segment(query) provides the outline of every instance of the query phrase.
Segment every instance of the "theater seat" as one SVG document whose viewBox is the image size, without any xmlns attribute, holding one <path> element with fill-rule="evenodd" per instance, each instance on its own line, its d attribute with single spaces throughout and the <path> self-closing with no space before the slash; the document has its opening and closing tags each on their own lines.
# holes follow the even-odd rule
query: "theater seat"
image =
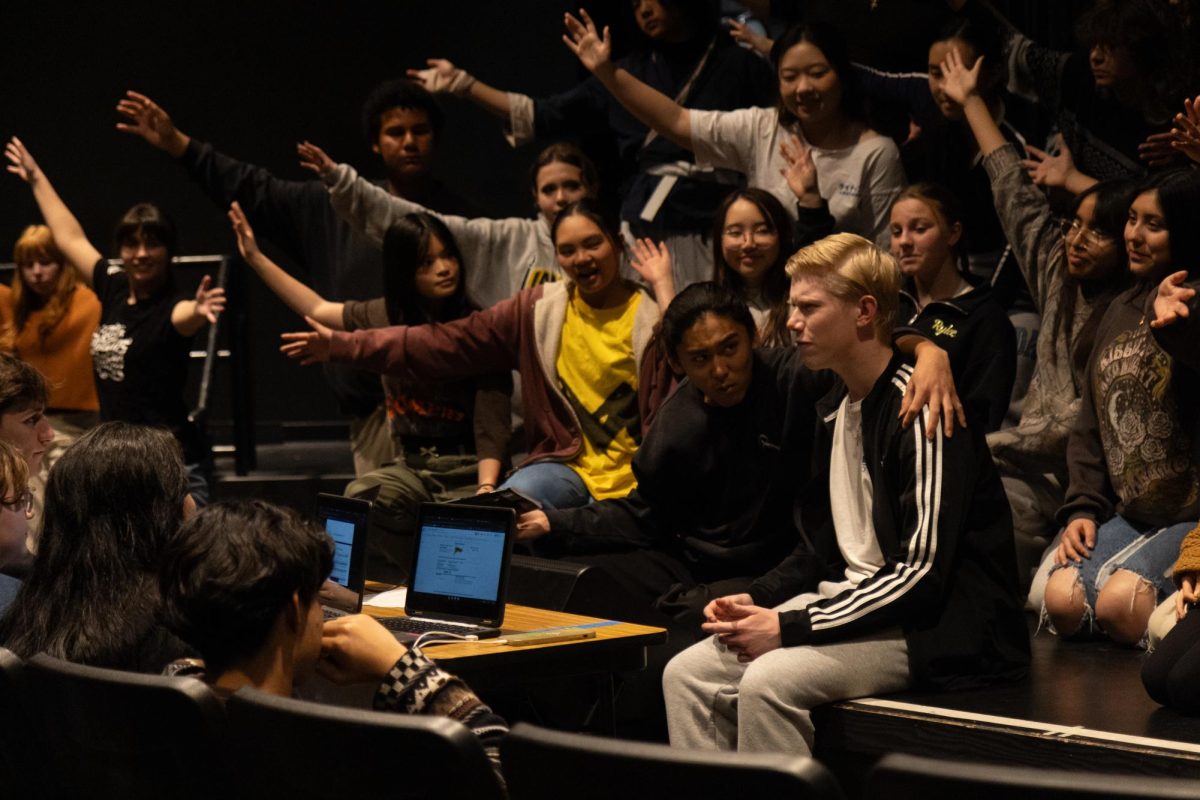
<svg viewBox="0 0 1200 800">
<path fill-rule="evenodd" d="M 920 757 L 892 753 L 881 760 L 870 775 L 866 796 L 867 800 L 927 800 L 944 797 L 960 797 L 972 800 L 1080 800 L 1107 798 L 1200 798 L 1200 781 L 1180 779 L 1099 773 L 1093 770 L 1074 772 L 1026 766 L 1006 766 Z"/>
<path fill-rule="evenodd" d="M 230 795 L 229 774 L 223 755 L 225 717 L 219 701 L 205 684 L 192 678 L 136 674 L 75 664 L 40 654 L 29 660 L 26 672 L 36 715 L 37 748 L 49 765 L 47 794 L 42 797 L 205 798 Z"/>
<path fill-rule="evenodd" d="M 24 664 L 9 650 L 0 647 L 0 750 L 0 786 L 4 797 L 19 800 L 41 796 L 41 778 L 44 772 L 43 756 L 34 745 L 34 721 Z"/>
<path fill-rule="evenodd" d="M 660 745 L 558 732 L 519 722 L 501 747 L 503 768 L 511 800 L 597 800 L 617 797 L 623 800 L 663 800 L 667 798 L 736 797 L 795 798 L 802 800 L 839 800 L 844 796 L 834 777 L 813 759 L 799 756 L 727 753 L 683 750 Z"/>
<path fill-rule="evenodd" d="M 231 737 L 246 797 L 278 797 L 290 800 L 340 800 L 378 798 L 434 798 L 467 797 L 483 800 L 501 800 L 504 794 L 478 739 L 462 724 L 442 717 L 397 714 L 323 705 L 243 688 L 227 701 Z"/>
</svg>

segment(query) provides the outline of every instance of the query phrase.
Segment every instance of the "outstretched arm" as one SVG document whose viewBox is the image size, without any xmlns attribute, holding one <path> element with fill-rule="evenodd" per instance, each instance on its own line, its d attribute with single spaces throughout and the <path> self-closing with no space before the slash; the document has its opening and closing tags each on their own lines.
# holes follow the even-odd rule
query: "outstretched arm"
<svg viewBox="0 0 1200 800">
<path fill-rule="evenodd" d="M 333 329 L 342 330 L 344 304 L 328 301 L 312 289 L 286 272 L 258 248 L 253 230 L 237 201 L 230 205 L 228 215 L 238 241 L 238 247 L 243 259 L 273 292 L 293 311 L 302 316 L 309 317 Z"/>
<path fill-rule="evenodd" d="M 943 89 L 948 97 L 961 105 L 965 116 L 980 148 L 981 155 L 985 157 L 1006 144 L 1006 140 L 995 121 L 986 103 L 978 92 L 978 81 L 984 58 L 979 56 L 970 68 L 965 65 L 956 48 L 951 48 L 941 66 L 944 78 Z"/>
<path fill-rule="evenodd" d="M 581 21 L 569 13 L 564 16 L 568 33 L 562 38 L 568 47 L 626 109 L 643 123 L 677 145 L 692 150 L 690 112 L 665 95 L 652 88 L 612 62 L 610 32 L 606 26 L 601 37 L 587 11 L 580 8 Z"/>
<path fill-rule="evenodd" d="M 191 138 L 176 128 L 169 114 L 148 97 L 131 90 L 117 103 L 117 111 L 128 121 L 116 123 L 117 130 L 139 136 L 151 145 L 169 154 L 174 158 L 182 157 Z"/>
<path fill-rule="evenodd" d="M 224 288 L 211 286 L 211 276 L 205 275 L 197 289 L 194 299 L 180 301 L 173 307 L 171 317 L 172 324 L 181 336 L 190 337 L 197 333 L 208 323 L 216 324 L 217 317 L 224 309 L 226 301 Z"/>
<path fill-rule="evenodd" d="M 434 94 L 446 93 L 469 99 L 493 115 L 506 121 L 510 118 L 509 94 L 484 83 L 446 59 L 426 59 L 427 69 L 407 69 L 407 76 Z"/>
<path fill-rule="evenodd" d="M 95 264 L 102 258 L 101 253 L 91 244 L 78 221 L 59 196 L 32 156 L 19 139 L 14 136 L 7 145 L 5 154 L 9 162 L 7 170 L 16 175 L 28 184 L 58 247 L 88 284 L 92 284 Z"/>
</svg>

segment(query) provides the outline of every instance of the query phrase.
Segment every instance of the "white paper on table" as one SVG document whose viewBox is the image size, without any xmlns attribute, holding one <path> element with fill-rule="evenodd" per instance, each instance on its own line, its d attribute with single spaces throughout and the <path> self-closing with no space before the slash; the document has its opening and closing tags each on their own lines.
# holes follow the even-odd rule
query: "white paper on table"
<svg viewBox="0 0 1200 800">
<path fill-rule="evenodd" d="M 399 587 L 394 589 L 376 594 L 364 597 L 364 605 L 380 608 L 404 609 L 406 602 L 406 587 Z"/>
</svg>

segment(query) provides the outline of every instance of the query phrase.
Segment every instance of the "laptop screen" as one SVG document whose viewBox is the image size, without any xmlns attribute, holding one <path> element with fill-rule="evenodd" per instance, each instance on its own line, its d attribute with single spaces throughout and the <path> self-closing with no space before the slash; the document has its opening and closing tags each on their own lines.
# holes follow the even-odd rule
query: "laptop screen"
<svg viewBox="0 0 1200 800">
<path fill-rule="evenodd" d="M 333 565 L 327 581 L 320 593 L 322 604 L 351 613 L 360 612 L 364 583 L 363 564 L 371 503 L 366 501 L 322 493 L 318 497 L 318 520 L 333 542 Z"/>
<path fill-rule="evenodd" d="M 426 613 L 485 620 L 502 618 L 504 599 L 503 594 L 512 542 L 515 514 L 508 508 L 489 509 L 460 505 L 424 504 L 414 553 L 413 576 L 406 604 L 406 614 L 415 615 Z"/>
</svg>

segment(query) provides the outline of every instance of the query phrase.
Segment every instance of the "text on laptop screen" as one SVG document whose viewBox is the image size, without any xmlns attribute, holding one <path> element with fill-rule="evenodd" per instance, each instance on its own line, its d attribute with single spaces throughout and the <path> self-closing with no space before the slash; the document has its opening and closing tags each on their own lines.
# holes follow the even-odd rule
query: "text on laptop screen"
<svg viewBox="0 0 1200 800">
<path fill-rule="evenodd" d="M 351 521 L 330 517 L 325 519 L 325 529 L 334 542 L 333 564 L 329 579 L 343 586 L 348 586 L 351 566 L 351 556 L 355 533 L 355 523 Z"/>
<path fill-rule="evenodd" d="M 420 533 L 420 545 L 412 588 L 415 592 L 488 601 L 494 601 L 499 590 L 505 547 L 506 530 L 470 525 L 450 520 L 433 519 L 426 521 Z"/>
</svg>

